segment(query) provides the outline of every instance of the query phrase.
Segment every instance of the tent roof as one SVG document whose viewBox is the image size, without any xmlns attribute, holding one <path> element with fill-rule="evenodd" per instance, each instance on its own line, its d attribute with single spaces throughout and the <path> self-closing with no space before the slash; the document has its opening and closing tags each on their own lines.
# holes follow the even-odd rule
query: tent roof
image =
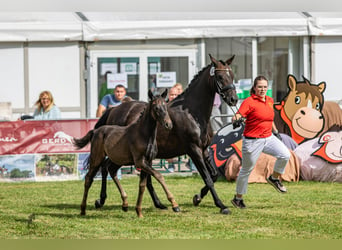
<svg viewBox="0 0 342 250">
<path fill-rule="evenodd" d="M 4 42 L 9 41 L 85 41 L 112 40 L 190 38 L 257 36 L 299 36 L 342 35 L 342 12 L 81 12 L 0 12 L 0 41 Z"/>
</svg>

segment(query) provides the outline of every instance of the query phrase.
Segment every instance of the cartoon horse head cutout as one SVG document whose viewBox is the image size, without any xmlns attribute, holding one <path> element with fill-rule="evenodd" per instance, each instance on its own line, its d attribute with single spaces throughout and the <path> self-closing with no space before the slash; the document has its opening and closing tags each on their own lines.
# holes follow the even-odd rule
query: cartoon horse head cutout
<svg viewBox="0 0 342 250">
<path fill-rule="evenodd" d="M 321 132 L 324 126 L 324 118 L 322 114 L 322 109 L 324 101 L 323 94 L 326 87 L 326 83 L 322 82 L 317 85 L 311 84 L 307 79 L 303 77 L 304 81 L 302 82 L 297 81 L 293 75 L 288 75 L 287 83 L 288 83 L 289 90 L 287 94 L 283 99 L 280 104 L 275 104 L 274 108 L 280 111 L 280 117 L 290 129 L 290 135 L 296 143 L 300 144 L 305 140 L 314 138 Z"/>
<path fill-rule="evenodd" d="M 342 163 L 342 125 L 333 125 L 328 131 L 321 135 L 319 139 L 319 144 L 322 144 L 320 148 L 313 153 L 311 154 L 318 157 L 319 157 L 328 162 L 334 164 L 338 164 Z"/>
</svg>

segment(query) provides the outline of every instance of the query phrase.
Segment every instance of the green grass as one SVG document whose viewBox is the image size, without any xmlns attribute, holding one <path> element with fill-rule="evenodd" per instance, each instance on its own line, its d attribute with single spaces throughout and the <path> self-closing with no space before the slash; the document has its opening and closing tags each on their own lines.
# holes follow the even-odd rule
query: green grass
<svg viewBox="0 0 342 250">
<path fill-rule="evenodd" d="M 109 180 L 108 187 L 108 197 L 105 207 L 100 210 L 94 209 L 94 201 L 99 197 L 100 181 L 95 181 L 90 189 L 87 206 L 87 215 L 83 217 L 79 215 L 81 201 L 83 193 L 83 181 L 51 182 L 44 182 L 0 183 L 0 239 L 341 239 L 342 225 L 342 186 L 338 183 L 301 182 L 297 183 L 285 183 L 288 190 L 288 194 L 280 194 L 267 184 L 249 184 L 249 190 L 245 198 L 245 202 L 248 208 L 244 210 L 233 208 L 230 201 L 234 194 L 235 184 L 222 180 L 214 184 L 223 203 L 227 205 L 232 210 L 232 215 L 222 215 L 214 204 L 211 195 L 206 196 L 198 207 L 192 206 L 192 199 L 194 194 L 198 193 L 203 184 L 200 177 L 165 176 L 166 182 L 173 193 L 181 209 L 181 213 L 174 213 L 162 190 L 157 182 L 153 181 L 162 202 L 168 206 L 168 210 L 161 211 L 154 207 L 146 189 L 143 202 L 143 212 L 144 218 L 138 218 L 134 210 L 138 189 L 138 177 L 123 178 L 122 183 L 129 197 L 129 211 L 124 213 L 121 209 L 121 200 L 114 184 Z"/>
</svg>

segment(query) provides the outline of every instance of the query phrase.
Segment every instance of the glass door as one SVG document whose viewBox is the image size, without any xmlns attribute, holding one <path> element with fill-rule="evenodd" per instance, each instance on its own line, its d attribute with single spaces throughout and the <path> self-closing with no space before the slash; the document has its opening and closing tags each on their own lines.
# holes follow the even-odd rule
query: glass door
<svg viewBox="0 0 342 250">
<path fill-rule="evenodd" d="M 171 57 L 148 57 L 148 80 L 149 82 L 148 87 L 154 92 L 160 92 L 166 88 L 169 88 L 173 86 L 177 83 L 181 84 L 183 89 L 186 88 L 189 82 L 189 58 L 186 56 L 173 56 Z"/>
<path fill-rule="evenodd" d="M 165 50 L 161 51 L 155 50 L 133 51 L 89 51 L 89 79 L 87 87 L 87 117 L 91 118 L 95 117 L 97 107 L 102 97 L 106 94 L 112 94 L 114 87 L 118 84 L 124 85 L 127 89 L 127 95 L 136 100 L 148 101 L 148 89 L 158 92 L 171 87 L 176 83 L 181 83 L 184 90 L 192 79 L 196 72 L 196 49 L 191 50 Z"/>
<path fill-rule="evenodd" d="M 114 87 L 118 84 L 120 84 L 126 87 L 127 91 L 127 95 L 135 99 L 139 99 L 139 57 L 98 57 L 97 60 L 97 78 L 98 100 L 98 104 L 105 94 L 113 94 Z"/>
</svg>

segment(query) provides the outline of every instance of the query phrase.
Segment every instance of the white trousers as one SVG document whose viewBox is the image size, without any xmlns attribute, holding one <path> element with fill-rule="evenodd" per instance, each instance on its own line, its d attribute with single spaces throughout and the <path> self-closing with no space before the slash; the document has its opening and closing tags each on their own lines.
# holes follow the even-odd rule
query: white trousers
<svg viewBox="0 0 342 250">
<path fill-rule="evenodd" d="M 262 152 L 273 156 L 277 158 L 273 170 L 278 173 L 283 174 L 286 166 L 290 158 L 290 152 L 283 142 L 280 141 L 277 137 L 272 134 L 271 136 L 266 138 L 250 139 L 243 137 L 242 148 L 242 166 L 238 175 L 236 183 L 236 193 L 242 195 L 247 193 L 248 179 L 250 174 L 254 168 L 259 157 Z"/>
</svg>

